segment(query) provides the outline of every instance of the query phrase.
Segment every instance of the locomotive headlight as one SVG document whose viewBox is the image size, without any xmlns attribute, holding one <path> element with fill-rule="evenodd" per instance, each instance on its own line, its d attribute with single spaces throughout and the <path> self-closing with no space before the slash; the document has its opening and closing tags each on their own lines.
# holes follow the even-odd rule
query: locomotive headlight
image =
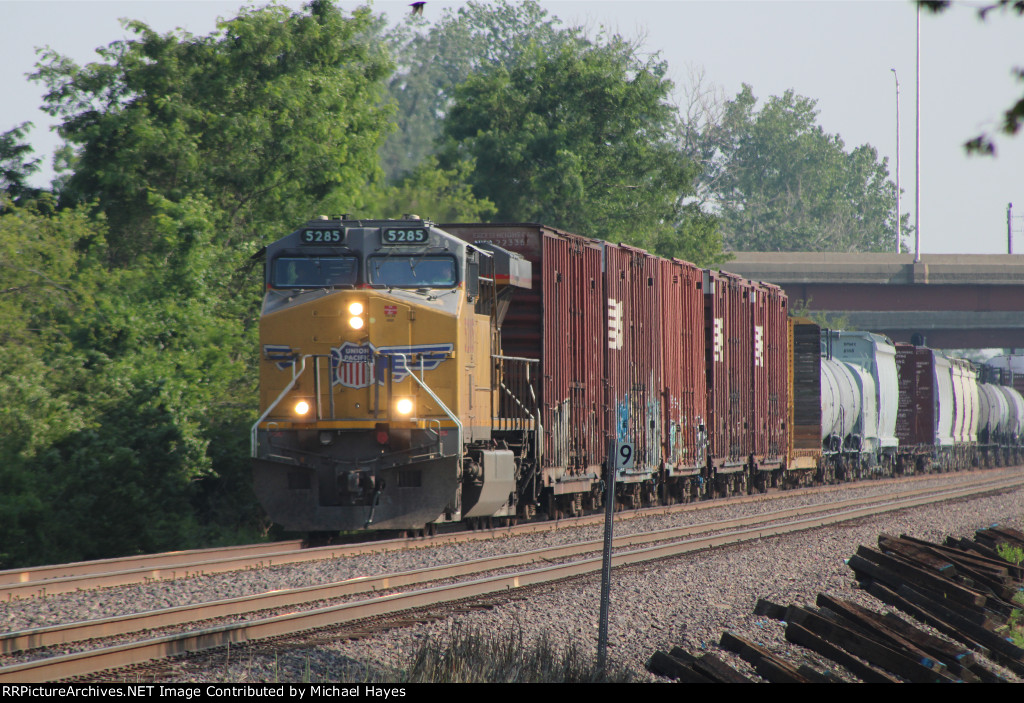
<svg viewBox="0 0 1024 703">
<path fill-rule="evenodd" d="M 348 304 L 347 310 L 351 317 L 349 318 L 348 323 L 351 328 L 355 330 L 361 330 L 366 324 L 362 316 L 365 311 L 365 305 L 359 301 L 354 301 Z"/>
<path fill-rule="evenodd" d="M 304 416 L 309 413 L 310 407 L 308 402 L 304 400 L 295 403 L 294 410 L 297 415 Z"/>
<path fill-rule="evenodd" d="M 399 398 L 396 403 L 395 408 L 400 415 L 408 416 L 412 414 L 414 407 L 414 401 L 410 398 Z"/>
</svg>

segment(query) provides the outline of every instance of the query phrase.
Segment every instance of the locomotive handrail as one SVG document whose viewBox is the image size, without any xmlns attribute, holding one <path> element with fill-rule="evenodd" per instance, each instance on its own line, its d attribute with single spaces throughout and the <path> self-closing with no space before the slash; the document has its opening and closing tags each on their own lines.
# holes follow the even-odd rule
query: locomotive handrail
<svg viewBox="0 0 1024 703">
<path fill-rule="evenodd" d="M 462 447 L 463 427 L 461 422 L 440 399 L 427 384 L 413 373 L 409 373 L 409 377 L 415 380 L 430 396 L 441 408 L 456 425 L 458 432 L 457 443 L 457 447 Z M 388 352 L 388 356 L 401 357 L 404 368 L 409 368 L 406 354 L 399 352 Z"/>
<path fill-rule="evenodd" d="M 501 361 L 522 362 L 525 373 L 525 383 L 534 407 L 533 412 L 522 402 L 512 389 L 507 386 L 503 378 L 496 380 L 497 384 L 534 424 L 533 440 L 534 444 L 534 455 L 539 462 L 543 456 L 543 444 L 541 440 L 543 436 L 543 426 L 541 420 L 541 414 L 534 388 L 530 378 L 530 371 L 531 365 L 539 365 L 540 360 L 535 358 L 509 356 L 492 354 L 491 359 Z"/>
<path fill-rule="evenodd" d="M 313 356 L 311 353 L 300 357 L 300 363 L 298 372 L 296 372 L 296 364 L 292 363 L 292 378 L 290 382 L 275 400 L 268 407 L 251 428 L 251 458 L 258 458 L 258 427 L 269 415 L 292 389 L 299 378 L 305 371 L 306 360 Z"/>
<path fill-rule="evenodd" d="M 499 355 L 492 355 L 492 358 L 495 359 L 515 361 L 521 361 L 529 363 L 538 363 L 541 361 L 539 359 L 523 357 L 518 357 Z"/>
</svg>

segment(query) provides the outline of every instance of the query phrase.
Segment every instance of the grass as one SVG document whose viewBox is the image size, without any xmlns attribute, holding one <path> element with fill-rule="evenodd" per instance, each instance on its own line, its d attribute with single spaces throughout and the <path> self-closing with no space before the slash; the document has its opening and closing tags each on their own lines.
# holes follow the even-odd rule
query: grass
<svg viewBox="0 0 1024 703">
<path fill-rule="evenodd" d="M 1007 635 L 1017 647 L 1024 648 L 1024 612 L 1019 608 L 1014 608 L 1011 613 L 1007 626 Z M 998 555 L 1005 560 L 1019 567 L 1024 563 L 1024 549 L 1003 543 L 997 546 Z M 1014 603 L 1024 606 L 1024 583 L 1018 591 L 1013 598 Z"/>
<path fill-rule="evenodd" d="M 545 634 L 532 643 L 527 643 L 520 628 L 503 637 L 485 634 L 475 630 L 465 630 L 455 627 L 444 644 L 431 642 L 421 645 L 410 668 L 403 673 L 401 682 L 412 683 L 584 683 L 611 682 L 626 683 L 635 681 L 635 677 L 625 669 L 613 666 L 603 672 L 596 667 L 596 653 L 583 653 L 574 644 L 560 650 Z"/>
</svg>

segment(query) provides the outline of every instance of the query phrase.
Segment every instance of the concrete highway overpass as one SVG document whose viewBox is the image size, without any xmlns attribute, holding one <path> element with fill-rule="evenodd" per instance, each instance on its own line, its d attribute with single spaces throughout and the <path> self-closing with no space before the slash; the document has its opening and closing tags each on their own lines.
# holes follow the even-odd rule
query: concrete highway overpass
<svg viewBox="0 0 1024 703">
<path fill-rule="evenodd" d="M 917 264 L 910 254 L 771 253 L 739 252 L 721 268 L 746 277 L 773 283 L 785 289 L 794 308 L 805 300 L 810 310 L 845 316 L 853 328 L 884 333 L 896 341 L 911 341 L 912 336 L 920 333 L 933 348 L 974 348 L 1005 347 L 1024 348 L 1024 255 L 923 255 Z"/>
</svg>

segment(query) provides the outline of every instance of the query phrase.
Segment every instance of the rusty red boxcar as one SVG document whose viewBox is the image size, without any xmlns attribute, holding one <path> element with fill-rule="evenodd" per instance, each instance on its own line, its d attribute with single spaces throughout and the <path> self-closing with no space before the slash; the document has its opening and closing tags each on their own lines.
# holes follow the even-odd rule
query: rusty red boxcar
<svg viewBox="0 0 1024 703">
<path fill-rule="evenodd" d="M 682 499 L 694 498 L 700 480 L 694 480 L 704 465 L 703 441 L 704 393 L 698 390 L 704 383 L 702 356 L 702 302 L 698 285 L 701 275 L 699 268 L 682 261 L 669 261 L 628 245 L 604 244 L 604 257 L 608 342 L 605 352 L 610 430 L 616 443 L 631 443 L 634 459 L 632 467 L 618 471 L 617 481 L 625 485 L 619 489 L 625 506 L 638 506 L 655 498 L 654 492 L 660 488 L 666 496 Z"/>
<path fill-rule="evenodd" d="M 704 272 L 705 324 L 708 405 L 710 479 L 719 493 L 746 492 L 752 480 L 760 488 L 765 488 L 784 465 L 787 444 L 786 419 L 788 400 L 786 369 L 787 343 L 787 298 L 778 287 L 751 281 L 727 272 L 710 270 Z"/>
<path fill-rule="evenodd" d="M 516 366 L 530 366 L 531 390 L 539 409 L 541 446 L 534 459 L 535 480 L 529 483 L 532 496 L 523 496 L 523 504 L 544 497 L 548 503 L 542 510 L 574 514 L 601 504 L 600 483 L 607 448 L 604 349 L 607 343 L 602 267 L 603 243 L 537 224 L 441 224 L 443 230 L 472 243 L 491 243 L 522 255 L 533 264 L 534 285 L 531 291 L 518 291 L 512 299 L 502 327 L 504 372 Z"/>
<path fill-rule="evenodd" d="M 664 488 L 671 499 L 688 500 L 697 498 L 706 465 L 707 433 L 707 390 L 703 333 L 704 323 L 703 271 L 692 264 L 678 260 L 659 260 L 663 310 L 667 311 L 662 323 L 662 347 L 664 395 L 664 460 L 666 480 Z"/>
<path fill-rule="evenodd" d="M 513 296 L 502 330 L 505 370 L 522 359 L 537 359 L 535 377 L 543 436 L 536 491 L 549 501 L 548 508 L 573 514 L 601 503 L 601 468 L 613 443 L 627 443 L 632 451 L 630 466 L 618 469 L 619 497 L 627 507 L 653 501 L 660 490 L 666 499 L 688 500 L 698 497 L 706 458 L 706 383 L 703 353 L 703 300 L 700 269 L 684 261 L 663 259 L 637 248 L 592 240 L 537 224 L 444 224 L 444 230 L 473 243 L 489 242 L 525 256 L 533 265 L 535 290 Z"/>
</svg>

